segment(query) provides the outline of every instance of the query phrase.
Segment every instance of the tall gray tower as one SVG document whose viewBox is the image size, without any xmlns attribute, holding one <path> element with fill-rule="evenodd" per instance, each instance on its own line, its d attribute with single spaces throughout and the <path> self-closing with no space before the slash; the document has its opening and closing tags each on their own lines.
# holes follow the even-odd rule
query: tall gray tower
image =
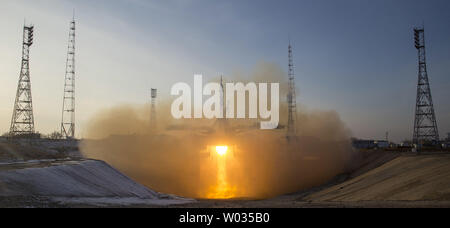
<svg viewBox="0 0 450 228">
<path fill-rule="evenodd" d="M 288 140 L 293 139 L 296 137 L 296 116 L 297 118 L 296 109 L 296 101 L 295 82 L 294 69 L 293 60 L 292 47 L 289 41 L 288 52 L 288 68 L 289 86 L 289 90 L 287 95 L 288 109 L 287 136 Z"/>
<path fill-rule="evenodd" d="M 74 17 L 70 23 L 69 37 L 68 44 L 68 49 L 66 63 L 66 68 L 64 86 L 63 106 L 62 110 L 61 133 L 62 137 L 69 139 L 73 139 L 75 136 L 75 21 Z"/>
<path fill-rule="evenodd" d="M 220 77 L 220 85 L 221 89 L 220 94 L 221 98 L 220 107 L 222 110 L 223 118 L 217 118 L 214 124 L 214 127 L 217 133 L 223 134 L 227 134 L 231 132 L 231 130 L 229 127 L 228 122 L 226 116 L 227 109 L 226 104 L 226 100 L 225 91 L 226 89 L 225 84 L 226 84 L 224 80 L 222 74 Z"/>
<path fill-rule="evenodd" d="M 13 112 L 10 129 L 10 136 L 32 136 L 35 132 L 31 89 L 31 84 L 29 64 L 30 57 L 29 56 L 30 47 L 32 46 L 33 42 L 33 38 L 34 26 L 32 25 L 28 26 L 24 25 L 23 30 L 22 57 L 21 64 L 21 68 L 18 85 Z"/>
<path fill-rule="evenodd" d="M 156 125 L 156 103 L 157 93 L 157 89 L 152 88 L 151 91 L 151 108 L 150 125 L 152 130 L 155 130 L 157 126 Z"/>
<path fill-rule="evenodd" d="M 413 143 L 418 144 L 422 144 L 425 142 L 431 143 L 435 143 L 439 142 L 439 135 L 438 130 L 432 98 L 430 85 L 427 73 L 426 57 L 425 50 L 425 39 L 424 28 L 415 28 L 414 31 L 415 46 L 418 51 L 418 81 L 416 102 L 415 117 L 414 126 Z"/>
</svg>

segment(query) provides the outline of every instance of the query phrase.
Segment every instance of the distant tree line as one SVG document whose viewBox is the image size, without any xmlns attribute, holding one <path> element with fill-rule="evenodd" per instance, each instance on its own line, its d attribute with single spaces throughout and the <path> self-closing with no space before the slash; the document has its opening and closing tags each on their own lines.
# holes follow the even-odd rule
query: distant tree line
<svg viewBox="0 0 450 228">
<path fill-rule="evenodd" d="M 42 134 L 38 132 L 37 132 L 31 136 L 32 138 L 38 138 L 47 139 L 56 140 L 63 139 L 63 137 L 61 133 L 57 131 L 55 131 L 49 134 Z M 10 133 L 8 132 L 1 134 L 1 137 L 7 138 L 11 137 Z M 22 137 L 24 138 L 27 137 L 31 137 L 29 136 L 31 135 L 23 135 L 19 136 L 15 136 L 20 138 Z"/>
</svg>

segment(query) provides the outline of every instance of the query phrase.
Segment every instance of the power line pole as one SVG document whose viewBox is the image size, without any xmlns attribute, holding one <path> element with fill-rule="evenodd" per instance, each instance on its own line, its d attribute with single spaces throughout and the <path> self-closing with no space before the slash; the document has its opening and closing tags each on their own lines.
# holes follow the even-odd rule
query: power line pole
<svg viewBox="0 0 450 228">
<path fill-rule="evenodd" d="M 23 30 L 22 57 L 21 68 L 18 85 L 13 112 L 10 129 L 10 136 L 32 136 L 35 132 L 31 89 L 31 84 L 29 64 L 30 57 L 29 54 L 30 48 L 33 43 L 33 38 L 34 26 L 30 25 L 28 26 L 24 25 Z"/>
<path fill-rule="evenodd" d="M 424 27 L 420 28 L 414 28 L 414 32 L 415 46 L 418 51 L 418 81 L 416 103 L 415 116 L 414 127 L 413 142 L 419 146 L 425 142 L 438 143 L 439 141 L 439 135 L 438 130 L 433 103 L 432 99 L 431 90 L 427 73 L 426 58 L 425 49 L 425 38 Z"/>
<path fill-rule="evenodd" d="M 75 138 L 75 21 L 74 16 L 70 24 L 69 37 L 68 44 L 68 48 L 66 64 L 65 81 L 64 87 L 63 104 L 62 112 L 61 131 L 61 136 L 67 139 L 71 139 Z"/>
<path fill-rule="evenodd" d="M 287 97 L 288 105 L 288 117 L 287 132 L 287 136 L 288 140 L 293 139 L 296 137 L 296 110 L 296 101 L 295 82 L 294 69 L 293 60 L 292 47 L 289 41 L 288 52 L 288 66 L 289 70 L 288 74 L 289 80 L 289 89 Z"/>
</svg>

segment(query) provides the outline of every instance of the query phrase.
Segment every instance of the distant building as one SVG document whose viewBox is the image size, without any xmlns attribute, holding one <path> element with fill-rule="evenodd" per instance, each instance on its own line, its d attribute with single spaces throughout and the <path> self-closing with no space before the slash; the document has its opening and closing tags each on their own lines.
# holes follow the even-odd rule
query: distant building
<svg viewBox="0 0 450 228">
<path fill-rule="evenodd" d="M 356 139 L 352 139 L 352 145 L 354 148 L 361 149 L 374 149 L 383 148 L 387 148 L 391 145 L 390 144 L 388 141 L 384 140 L 370 140 Z"/>
<path fill-rule="evenodd" d="M 447 137 L 445 141 L 443 142 L 442 143 L 442 147 L 445 148 L 450 148 L 450 133 L 447 133 Z"/>
<path fill-rule="evenodd" d="M 373 140 L 366 140 L 356 139 L 352 139 L 352 145 L 354 148 L 361 149 L 371 149 L 375 148 L 375 145 Z"/>
<path fill-rule="evenodd" d="M 384 140 L 377 140 L 379 141 L 375 141 L 376 147 L 379 148 L 389 148 L 390 144 L 388 141 Z"/>
<path fill-rule="evenodd" d="M 411 147 L 412 145 L 413 144 L 409 141 L 405 141 L 401 143 L 398 145 L 401 147 Z"/>
</svg>

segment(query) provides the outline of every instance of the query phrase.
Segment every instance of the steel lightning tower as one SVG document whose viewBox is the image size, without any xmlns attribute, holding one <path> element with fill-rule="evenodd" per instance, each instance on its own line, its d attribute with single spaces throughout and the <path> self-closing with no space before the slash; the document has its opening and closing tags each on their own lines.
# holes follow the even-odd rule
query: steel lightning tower
<svg viewBox="0 0 450 228">
<path fill-rule="evenodd" d="M 64 85 L 63 106 L 62 110 L 61 133 L 62 137 L 69 139 L 73 139 L 75 136 L 75 20 L 74 17 L 70 23 L 68 46 L 65 77 Z"/>
<path fill-rule="evenodd" d="M 33 43 L 33 38 L 34 26 L 32 25 L 28 26 L 24 25 L 23 30 L 22 57 L 21 68 L 18 85 L 13 112 L 10 129 L 10 135 L 13 136 L 25 135 L 30 136 L 35 133 L 34 125 L 34 121 L 32 101 L 31 86 L 29 63 L 29 54 L 30 48 Z"/>
<path fill-rule="evenodd" d="M 294 69 L 293 60 L 292 47 L 289 41 L 288 52 L 288 66 L 289 70 L 288 74 L 289 80 L 288 85 L 289 83 L 289 90 L 287 95 L 288 109 L 288 113 L 287 134 L 287 139 L 291 139 L 295 138 L 296 134 L 296 99 L 295 84 Z"/>
<path fill-rule="evenodd" d="M 423 144 L 423 142 L 439 142 L 439 137 L 436 119 L 432 99 L 431 90 L 427 73 L 426 61 L 425 46 L 425 40 L 424 27 L 421 28 L 414 28 L 414 32 L 415 46 L 418 51 L 418 81 L 415 116 L 414 127 L 413 142 L 416 144 Z"/>
<path fill-rule="evenodd" d="M 151 91 L 151 112 L 150 121 L 150 125 L 153 130 L 156 129 L 156 103 L 157 93 L 157 89 L 152 88 Z"/>
</svg>

